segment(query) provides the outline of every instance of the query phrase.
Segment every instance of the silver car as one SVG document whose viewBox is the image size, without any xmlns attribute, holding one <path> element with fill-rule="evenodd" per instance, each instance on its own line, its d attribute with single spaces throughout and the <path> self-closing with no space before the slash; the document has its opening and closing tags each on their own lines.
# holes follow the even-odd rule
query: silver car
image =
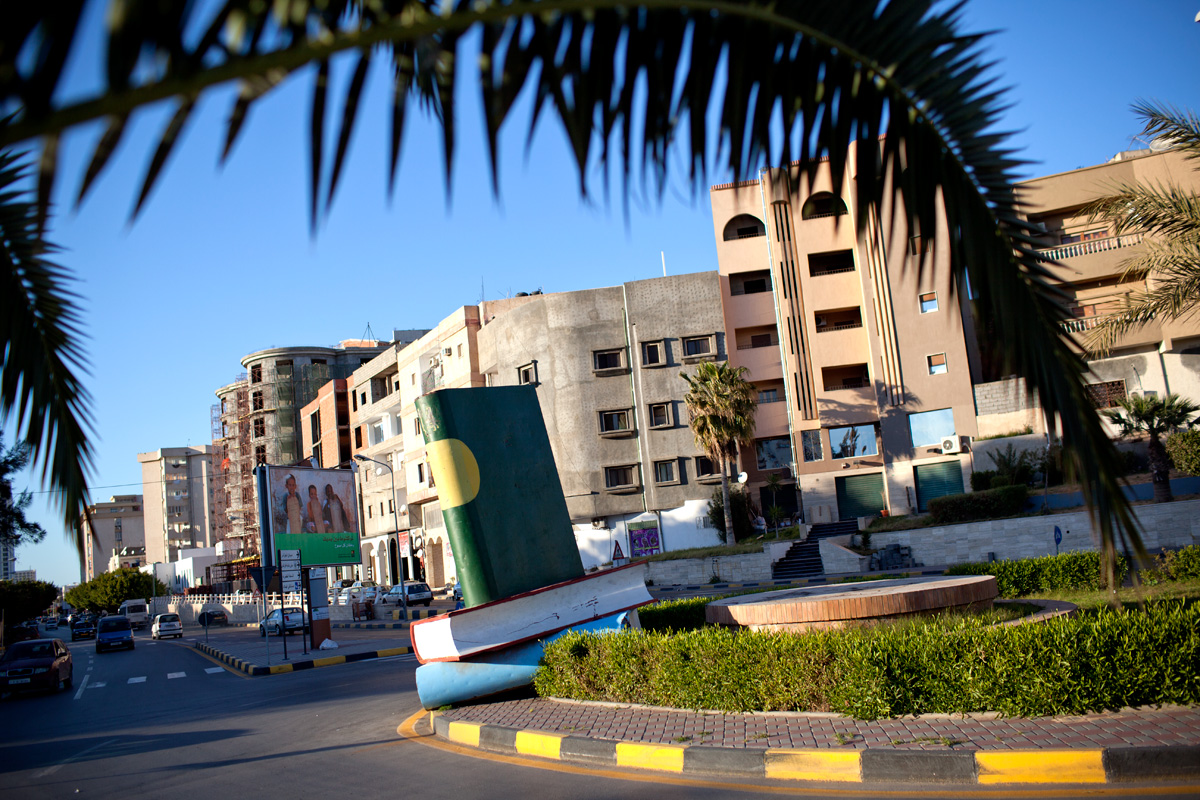
<svg viewBox="0 0 1200 800">
<path fill-rule="evenodd" d="M 182 638 L 182 623 L 178 614 L 174 613 L 165 613 L 156 615 L 151 626 L 152 635 L 152 639 L 159 639 L 167 637 Z"/>
</svg>

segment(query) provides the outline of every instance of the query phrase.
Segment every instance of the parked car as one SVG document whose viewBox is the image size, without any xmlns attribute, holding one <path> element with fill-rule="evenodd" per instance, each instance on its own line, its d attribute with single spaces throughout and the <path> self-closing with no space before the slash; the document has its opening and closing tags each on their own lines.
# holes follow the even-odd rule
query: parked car
<svg viewBox="0 0 1200 800">
<path fill-rule="evenodd" d="M 154 620 L 151 626 L 152 639 L 159 639 L 172 636 L 176 638 L 182 638 L 182 623 L 178 614 L 174 613 L 163 613 L 155 616 Z"/>
<path fill-rule="evenodd" d="M 202 626 L 209 627 L 220 625 L 221 626 L 228 626 L 229 622 L 226 612 L 221 608 L 208 608 L 202 610 L 197 617 L 197 623 Z"/>
<path fill-rule="evenodd" d="M 391 587 L 381 595 L 379 602 L 383 604 L 393 604 L 398 605 L 402 603 L 404 590 L 403 585 L 396 585 Z"/>
<path fill-rule="evenodd" d="M 116 648 L 125 648 L 133 650 L 135 646 L 131 623 L 128 618 L 121 615 L 114 615 L 103 618 L 99 621 L 95 630 L 96 648 L 97 653 Z"/>
<path fill-rule="evenodd" d="M 73 664 L 70 650 L 59 639 L 36 639 L 10 644 L 0 659 L 0 689 L 8 691 L 23 691 L 43 689 L 55 691 L 70 687 L 73 682 Z"/>
<path fill-rule="evenodd" d="M 433 595 L 429 585 L 423 582 L 411 581 L 404 583 L 404 590 L 407 600 L 407 605 L 423 605 L 429 608 Z"/>
<path fill-rule="evenodd" d="M 300 631 L 308 632 L 308 622 L 302 609 L 298 607 L 284 607 L 271 612 L 260 621 L 260 636 L 266 636 L 268 632 L 278 635 Z"/>
<path fill-rule="evenodd" d="M 49 617 L 45 622 L 44 626 L 46 631 L 57 630 L 58 626 L 58 621 L 56 617 Z"/>
<path fill-rule="evenodd" d="M 70 633 L 71 641 L 75 641 L 78 639 L 90 638 L 94 639 L 96 636 L 96 627 L 94 621 L 89 617 L 80 616 L 70 625 Z"/>
</svg>

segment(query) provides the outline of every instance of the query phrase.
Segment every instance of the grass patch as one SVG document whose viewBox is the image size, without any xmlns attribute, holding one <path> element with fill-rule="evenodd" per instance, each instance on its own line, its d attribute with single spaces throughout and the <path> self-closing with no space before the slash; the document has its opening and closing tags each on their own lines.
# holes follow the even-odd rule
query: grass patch
<svg viewBox="0 0 1200 800">
<path fill-rule="evenodd" d="M 1147 603 L 1165 600 L 1177 600 L 1189 604 L 1200 602 L 1200 577 L 1180 580 L 1153 585 L 1123 586 L 1114 593 L 1097 589 L 1066 589 L 1037 592 L 1036 598 L 1074 603 L 1083 611 L 1094 611 L 1110 607 L 1114 601 L 1129 610 L 1136 610 Z"/>
</svg>

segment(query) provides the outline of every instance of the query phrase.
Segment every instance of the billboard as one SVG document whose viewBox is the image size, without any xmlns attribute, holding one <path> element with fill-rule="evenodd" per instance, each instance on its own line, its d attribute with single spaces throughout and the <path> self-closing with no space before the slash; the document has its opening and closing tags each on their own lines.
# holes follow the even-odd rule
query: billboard
<svg viewBox="0 0 1200 800">
<path fill-rule="evenodd" d="M 359 564 L 361 559 L 355 487 L 352 471 L 346 470 L 265 466 L 258 468 L 259 505 L 264 523 L 262 527 L 264 563 L 272 564 L 276 550 L 300 550 L 302 566 L 334 566 Z"/>
</svg>

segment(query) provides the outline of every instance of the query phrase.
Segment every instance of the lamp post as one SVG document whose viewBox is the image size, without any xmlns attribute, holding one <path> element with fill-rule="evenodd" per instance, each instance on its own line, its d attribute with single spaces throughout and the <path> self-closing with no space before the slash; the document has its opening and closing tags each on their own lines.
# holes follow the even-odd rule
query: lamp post
<svg viewBox="0 0 1200 800">
<path fill-rule="evenodd" d="M 398 516 L 395 489 L 394 471 L 390 465 L 385 463 L 360 454 L 354 454 L 353 458 L 360 462 L 368 462 L 373 463 L 382 468 L 387 469 L 391 480 L 392 508 L 394 530 L 397 535 L 399 531 L 398 524 Z M 403 576 L 401 573 L 400 577 L 401 593 L 401 615 L 403 619 L 407 620 L 406 596 L 404 590 L 404 585 Z"/>
</svg>

